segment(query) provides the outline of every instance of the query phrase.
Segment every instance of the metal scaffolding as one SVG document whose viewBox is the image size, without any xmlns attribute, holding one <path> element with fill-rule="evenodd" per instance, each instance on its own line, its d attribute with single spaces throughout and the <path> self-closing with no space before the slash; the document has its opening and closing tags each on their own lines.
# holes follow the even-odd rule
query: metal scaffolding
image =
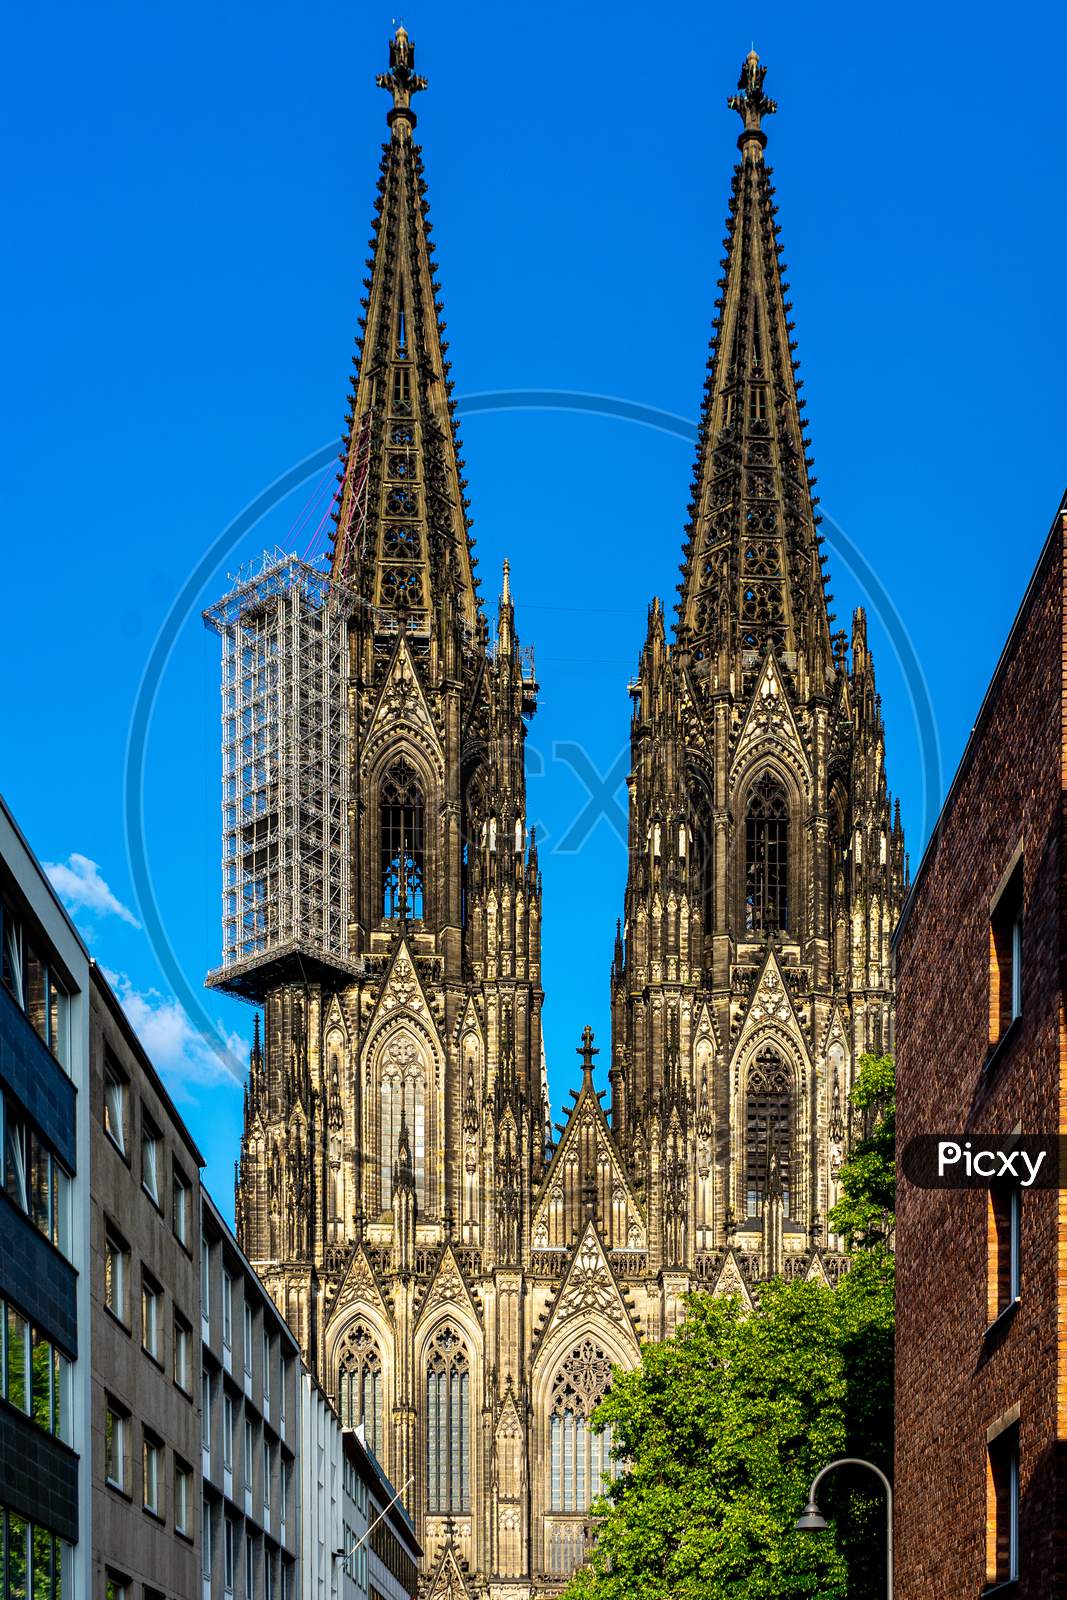
<svg viewBox="0 0 1067 1600">
<path fill-rule="evenodd" d="M 210 983 L 256 999 L 291 957 L 352 972 L 348 951 L 350 871 L 347 623 L 354 601 L 352 594 L 315 567 L 275 548 L 241 570 L 228 593 L 202 615 L 222 641 L 222 966 L 209 976 Z"/>
</svg>

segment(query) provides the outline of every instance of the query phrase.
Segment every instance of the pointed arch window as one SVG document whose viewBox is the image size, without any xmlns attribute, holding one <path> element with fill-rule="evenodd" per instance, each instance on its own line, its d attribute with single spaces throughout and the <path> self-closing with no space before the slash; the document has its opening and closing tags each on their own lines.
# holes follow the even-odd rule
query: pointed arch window
<svg viewBox="0 0 1067 1600">
<path fill-rule="evenodd" d="M 398 919 L 402 913 L 417 921 L 424 916 L 424 798 L 418 776 L 409 762 L 401 756 L 387 771 L 382 781 L 380 793 L 380 830 L 382 914 L 387 919 Z"/>
<path fill-rule="evenodd" d="M 783 1192 L 783 1214 L 790 1216 L 790 1194 L 792 1178 L 793 1102 L 790 1069 L 774 1049 L 765 1049 L 756 1059 L 749 1071 L 746 1088 L 746 1156 L 745 1165 L 746 1213 L 748 1217 L 758 1217 L 761 1213 L 773 1155 L 777 1157 Z"/>
<path fill-rule="evenodd" d="M 337 1392 L 342 1425 L 352 1429 L 362 1423 L 367 1443 L 380 1462 L 384 1461 L 383 1396 L 382 1365 L 379 1350 L 372 1334 L 365 1324 L 357 1323 L 353 1330 L 346 1335 L 339 1354 Z"/>
<path fill-rule="evenodd" d="M 693 882 L 692 891 L 701 912 L 703 926 L 706 932 L 713 927 L 715 875 L 714 824 L 710 798 L 701 784 L 695 791 L 693 814 L 693 830 L 694 846 L 692 858 Z"/>
<path fill-rule="evenodd" d="M 414 1169 L 416 1200 L 421 1207 L 426 1203 L 425 1071 L 422 1054 L 415 1040 L 408 1033 L 392 1037 L 383 1055 L 380 1072 L 379 1112 L 380 1200 L 382 1210 L 388 1209 L 391 1203 L 394 1170 L 402 1124 L 406 1128 Z"/>
<path fill-rule="evenodd" d="M 583 1513 L 605 1489 L 610 1471 L 611 1447 L 611 1427 L 596 1432 L 590 1425 L 590 1418 L 610 1387 L 611 1363 L 604 1351 L 591 1340 L 585 1340 L 570 1353 L 559 1370 L 553 1386 L 550 1419 L 550 1510 Z"/>
<path fill-rule="evenodd" d="M 772 772 L 766 770 L 752 786 L 746 809 L 745 898 L 744 907 L 746 930 L 752 932 L 775 932 L 789 928 L 789 802 L 785 788 Z"/>
<path fill-rule="evenodd" d="M 427 1509 L 430 1515 L 468 1514 L 471 1510 L 470 1455 L 470 1367 L 465 1345 L 454 1328 L 446 1323 L 436 1335 L 430 1347 L 427 1368 Z"/>
</svg>

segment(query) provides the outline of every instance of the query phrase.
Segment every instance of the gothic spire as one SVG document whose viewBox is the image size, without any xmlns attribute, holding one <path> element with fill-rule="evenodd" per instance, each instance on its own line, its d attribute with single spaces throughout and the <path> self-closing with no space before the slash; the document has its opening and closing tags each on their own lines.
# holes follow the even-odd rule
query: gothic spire
<svg viewBox="0 0 1067 1600">
<path fill-rule="evenodd" d="M 480 617 L 469 526 L 446 351 L 420 147 L 414 141 L 413 96 L 426 88 L 426 80 L 414 72 L 415 46 L 401 26 L 390 43 L 390 70 L 376 79 L 393 99 L 387 114 L 390 136 L 383 149 L 360 330 L 346 434 L 331 571 L 357 591 L 375 630 L 405 626 L 415 633 L 447 633 L 453 624 L 473 639 Z"/>
<path fill-rule="evenodd" d="M 791 674 L 800 660 L 817 683 L 832 672 L 832 654 L 819 551 L 818 522 L 806 448 L 790 314 L 769 168 L 764 163 L 765 118 L 778 109 L 762 90 L 766 71 L 753 49 L 743 64 L 737 91 L 727 104 L 741 116 L 740 159 L 735 167 L 704 400 L 678 612 L 678 638 L 697 664 L 716 657 L 724 668 L 740 653 L 742 667 L 752 673 L 771 647 Z"/>
</svg>

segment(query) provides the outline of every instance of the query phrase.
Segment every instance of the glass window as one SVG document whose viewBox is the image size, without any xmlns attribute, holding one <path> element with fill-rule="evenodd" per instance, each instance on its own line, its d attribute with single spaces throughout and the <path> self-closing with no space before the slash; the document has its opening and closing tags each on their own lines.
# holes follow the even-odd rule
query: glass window
<svg viewBox="0 0 1067 1600">
<path fill-rule="evenodd" d="M 146 1433 L 144 1437 L 143 1458 L 144 1484 L 144 1508 L 157 1516 L 161 1514 L 160 1479 L 162 1448 L 154 1438 Z"/>
<path fill-rule="evenodd" d="M 785 788 L 768 770 L 754 784 L 748 800 L 746 814 L 745 925 L 747 931 L 766 933 L 789 929 L 789 805 Z"/>
<path fill-rule="evenodd" d="M 224 1466 L 232 1470 L 233 1452 L 233 1401 L 229 1393 L 224 1391 L 223 1400 L 223 1450 Z"/>
<path fill-rule="evenodd" d="M 52 1242 L 67 1259 L 71 1259 L 72 1251 L 71 1223 L 72 1183 L 69 1175 L 59 1162 L 53 1159 L 52 1165 L 53 1179 L 53 1193 Z"/>
<path fill-rule="evenodd" d="M 123 1244 L 109 1233 L 105 1240 L 105 1306 L 122 1322 L 127 1325 L 127 1277 L 128 1255 Z"/>
<path fill-rule="evenodd" d="M 994 1438 L 988 1446 L 989 1473 L 988 1478 L 987 1543 L 987 1579 L 990 1585 L 1009 1583 L 1019 1578 L 1019 1428 L 1017 1423 Z"/>
<path fill-rule="evenodd" d="M 434 1338 L 430 1351 L 427 1376 L 428 1509 L 433 1516 L 470 1512 L 470 1427 L 469 1364 L 463 1342 L 451 1326 L 445 1325 Z"/>
<path fill-rule="evenodd" d="M 210 1313 L 210 1247 L 206 1238 L 202 1237 L 201 1244 L 201 1297 L 202 1315 L 205 1320 L 209 1319 Z"/>
<path fill-rule="evenodd" d="M 202 1506 L 202 1575 L 206 1581 L 211 1582 L 214 1550 L 212 1508 L 210 1502 L 204 1498 Z"/>
<path fill-rule="evenodd" d="M 191 1331 L 186 1323 L 176 1313 L 174 1324 L 174 1342 L 173 1373 L 174 1381 L 185 1393 L 190 1393 L 191 1365 Z"/>
<path fill-rule="evenodd" d="M 271 1391 L 270 1380 L 271 1352 L 271 1341 L 265 1327 L 262 1336 L 262 1385 L 264 1406 L 269 1404 Z"/>
<path fill-rule="evenodd" d="M 990 917 L 990 1012 L 989 1043 L 992 1048 L 1022 1012 L 1023 951 L 1023 863 L 1020 858 L 1001 892 Z"/>
<path fill-rule="evenodd" d="M 155 1205 L 160 1206 L 160 1194 L 161 1140 L 158 1132 L 142 1111 L 142 1186 Z"/>
<path fill-rule="evenodd" d="M 175 1465 L 175 1492 L 174 1515 L 175 1527 L 178 1532 L 187 1535 L 191 1535 L 191 1506 L 192 1472 L 176 1460 Z"/>
<path fill-rule="evenodd" d="M 53 1238 L 52 1215 L 52 1169 L 50 1153 L 33 1130 L 28 1130 L 27 1146 L 29 1158 L 29 1187 L 30 1215 L 36 1227 L 49 1239 Z"/>
<path fill-rule="evenodd" d="M 161 1324 L 162 1308 L 162 1295 L 158 1286 L 145 1274 L 142 1279 L 142 1344 L 146 1352 L 157 1362 L 161 1360 L 162 1346 Z"/>
<path fill-rule="evenodd" d="M 125 1080 L 114 1066 L 109 1062 L 105 1065 L 104 1086 L 104 1122 L 105 1130 L 121 1153 L 126 1154 L 126 1135 L 127 1085 Z"/>
<path fill-rule="evenodd" d="M 53 1055 L 62 1067 L 69 1072 L 71 1063 L 70 1048 L 70 1001 L 66 990 L 50 970 L 49 977 L 48 1004 L 49 1008 L 48 1043 Z"/>
<path fill-rule="evenodd" d="M 11 1405 L 25 1412 L 30 1412 L 30 1333 L 28 1321 L 9 1304 L 6 1309 L 5 1370 L 5 1397 Z"/>
<path fill-rule="evenodd" d="M 25 975 L 25 1008 L 27 1017 L 40 1038 L 45 1042 L 47 1035 L 47 968 L 29 942 L 24 942 Z"/>
<path fill-rule="evenodd" d="M 8 1512 L 7 1521 L 7 1585 L 5 1593 L 9 1600 L 26 1600 L 30 1593 L 29 1583 L 31 1570 L 29 1552 L 30 1525 L 20 1517 Z"/>
<path fill-rule="evenodd" d="M 25 995 L 22 926 L 6 899 L 0 906 L 0 921 L 2 925 L 2 979 L 5 986 L 21 1009 L 25 1009 Z"/>
<path fill-rule="evenodd" d="M 245 1487 L 251 1490 L 253 1478 L 253 1429 L 251 1420 L 246 1417 L 244 1424 L 244 1457 L 243 1462 Z"/>
<path fill-rule="evenodd" d="M 54 1432 L 66 1444 L 73 1444 L 72 1411 L 72 1363 L 62 1352 L 54 1350 Z"/>
<path fill-rule="evenodd" d="M 232 1344 L 232 1297 L 233 1281 L 229 1274 L 224 1271 L 222 1280 L 223 1292 L 222 1298 L 223 1318 L 223 1342 L 229 1348 Z"/>
<path fill-rule="evenodd" d="M 253 1313 L 251 1305 L 246 1300 L 243 1307 L 244 1349 L 243 1350 L 244 1370 L 251 1375 L 252 1370 L 253 1330 Z"/>
<path fill-rule="evenodd" d="M 108 1484 L 122 1491 L 126 1491 L 127 1428 L 128 1424 L 126 1416 L 115 1408 L 109 1406 L 106 1411 L 105 1424 L 105 1459 L 106 1479 Z"/>
<path fill-rule="evenodd" d="M 9 1102 L 4 1103 L 4 1148 L 5 1188 L 8 1195 L 23 1212 L 29 1213 L 28 1148 L 28 1130 L 26 1124 L 13 1111 Z"/>
<path fill-rule="evenodd" d="M 33 1328 L 31 1344 L 31 1370 L 30 1377 L 31 1399 L 30 1412 L 37 1424 L 50 1433 L 53 1427 L 52 1404 L 53 1362 L 53 1349 L 51 1343 Z"/>
<path fill-rule="evenodd" d="M 185 1179 L 174 1169 L 172 1179 L 173 1232 L 181 1244 L 188 1246 L 189 1235 L 190 1189 Z"/>
<path fill-rule="evenodd" d="M 224 1535 L 224 1582 L 227 1592 L 232 1592 L 234 1587 L 235 1553 L 234 1555 L 235 1537 L 234 1524 L 230 1518 L 226 1516 Z"/>
<path fill-rule="evenodd" d="M 210 1450 L 211 1444 L 212 1418 L 212 1382 L 210 1373 L 205 1370 L 202 1374 L 202 1445 L 205 1450 Z"/>
</svg>

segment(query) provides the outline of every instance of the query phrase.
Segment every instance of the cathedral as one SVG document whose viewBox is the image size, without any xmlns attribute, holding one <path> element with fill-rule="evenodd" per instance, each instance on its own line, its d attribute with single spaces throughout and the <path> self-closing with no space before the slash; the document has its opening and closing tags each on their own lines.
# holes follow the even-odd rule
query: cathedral
<svg viewBox="0 0 1067 1600">
<path fill-rule="evenodd" d="M 521 645 L 506 563 L 494 620 L 481 603 L 414 103 L 425 84 L 402 26 L 378 83 L 390 96 L 327 576 L 288 557 L 255 572 L 210 615 L 223 638 L 224 962 L 208 981 L 257 1003 L 236 1194 L 238 1237 L 347 1424 L 358 1425 L 410 1508 L 424 1551 L 428 1595 L 508 1600 L 558 1593 L 590 1547 L 590 1507 L 611 1470 L 610 1439 L 589 1426 L 614 1369 L 637 1365 L 642 1343 L 672 1334 L 692 1289 L 751 1297 L 774 1274 L 835 1282 L 847 1264 L 827 1221 L 849 1135 L 849 1091 L 860 1053 L 892 1046 L 890 939 L 908 877 L 902 829 L 887 792 L 882 718 L 862 611 L 848 635 L 833 630 L 764 123 L 775 110 L 753 51 L 728 106 L 741 116 L 676 610 L 653 599 L 632 696 L 628 879 L 610 967 L 612 1040 L 603 1053 L 610 1093 L 596 1089 L 597 1046 L 588 1027 L 579 1041 L 582 1080 L 555 1140 L 541 1031 L 542 880 L 525 804 L 524 737 L 538 697 L 531 653 Z"/>
</svg>

